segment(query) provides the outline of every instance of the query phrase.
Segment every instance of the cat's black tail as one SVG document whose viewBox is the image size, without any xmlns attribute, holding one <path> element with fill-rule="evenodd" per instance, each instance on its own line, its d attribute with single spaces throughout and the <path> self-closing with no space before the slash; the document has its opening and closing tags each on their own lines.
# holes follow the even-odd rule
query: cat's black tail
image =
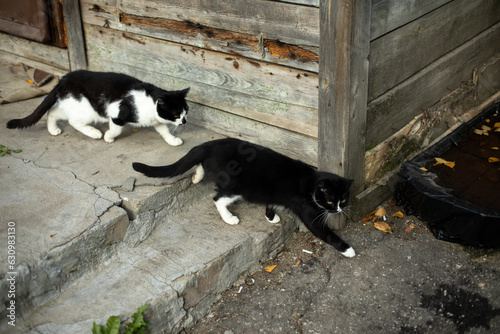
<svg viewBox="0 0 500 334">
<path fill-rule="evenodd" d="M 11 129 L 20 128 L 24 128 L 29 127 L 37 123 L 42 117 L 57 101 L 56 91 L 57 85 L 46 97 L 42 102 L 35 110 L 32 114 L 22 119 L 14 119 L 7 122 L 7 128 Z"/>
<path fill-rule="evenodd" d="M 193 148 L 183 157 L 175 163 L 170 165 L 164 166 L 151 166 L 136 162 L 132 164 L 134 170 L 143 174 L 150 177 L 172 178 L 183 174 L 190 170 L 193 167 L 201 163 L 209 154 L 209 147 L 203 144 Z"/>
</svg>

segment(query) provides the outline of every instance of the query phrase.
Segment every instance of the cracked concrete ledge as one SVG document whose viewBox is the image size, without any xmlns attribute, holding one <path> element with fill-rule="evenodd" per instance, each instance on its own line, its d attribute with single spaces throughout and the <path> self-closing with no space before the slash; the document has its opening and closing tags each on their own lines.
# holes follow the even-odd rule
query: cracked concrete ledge
<svg viewBox="0 0 500 334">
<path fill-rule="evenodd" d="M 22 148 L 22 153 L 10 153 L 0 159 L 0 172 L 2 184 L 0 188 L 1 235 L 7 236 L 7 222 L 15 223 L 16 251 L 16 264 L 7 271 L 7 265 L 0 266 L 0 288 L 7 292 L 6 272 L 16 272 L 16 311 L 18 318 L 28 314 L 30 309 L 54 299 L 68 286 L 78 280 L 88 272 L 100 267 L 102 262 L 115 256 L 123 248 L 137 245 L 147 239 L 153 229 L 169 211 L 179 210 L 180 204 L 176 201 L 161 204 L 162 198 L 181 193 L 189 183 L 184 182 L 174 186 L 162 186 L 163 180 L 149 180 L 133 171 L 131 165 L 133 161 L 142 161 L 154 164 L 177 160 L 193 146 L 218 136 L 211 132 L 191 126 L 184 126 L 181 131 L 185 144 L 179 148 L 172 148 L 152 129 L 144 129 L 134 132 L 129 129 L 113 144 L 108 144 L 101 140 L 91 140 L 64 123 L 62 135 L 54 137 L 47 133 L 45 118 L 29 129 L 0 131 L 0 143 L 14 150 Z M 165 196 L 149 197 L 151 210 L 139 211 L 146 207 L 140 203 L 136 218 L 129 220 L 130 210 L 121 208 L 123 194 L 134 187 L 146 190 L 145 199 L 158 191 Z M 26 115 L 28 111 L 34 110 L 43 98 L 30 100 L 1 106 L 0 124 L 4 124 L 10 119 Z M 2 294 L 0 310 L 0 327 L 5 324 L 7 296 Z M 1 251 L 0 263 L 7 264 L 7 251 Z M 7 238 L 0 238 L 0 249 L 7 250 Z"/>
<path fill-rule="evenodd" d="M 213 186 L 209 179 L 198 185 L 192 185 L 188 178 L 169 184 L 160 179 L 149 179 L 133 171 L 131 164 L 136 161 L 159 165 L 175 162 L 195 145 L 221 136 L 189 124 L 179 129 L 185 145 L 175 148 L 168 146 L 153 129 L 127 130 L 112 144 L 87 138 L 66 124 L 60 137 L 49 136 L 46 129 L 46 122 L 43 118 L 37 125 L 24 130 L 0 131 L 0 143 L 14 149 L 22 149 L 21 153 L 9 154 L 1 158 L 0 171 L 2 182 L 0 201 L 1 220 L 0 235 L 7 235 L 7 222 L 15 222 L 16 250 L 16 264 L 10 271 L 16 271 L 16 297 L 17 332 L 50 333 L 88 333 L 94 321 L 104 323 L 110 315 L 118 314 L 124 319 L 134 313 L 139 306 L 146 303 L 149 307 L 147 315 L 152 333 L 175 332 L 191 325 L 208 311 L 211 304 L 244 273 L 257 268 L 260 262 L 276 254 L 284 245 L 296 227 L 294 218 L 284 216 L 280 224 L 272 225 L 264 219 L 264 208 L 245 204 L 235 205 L 235 212 L 243 221 L 237 226 L 228 226 L 220 218 L 211 198 Z M 0 124 L 36 108 L 42 98 L 1 106 Z M 2 295 L 0 310 L 0 332 L 6 329 L 7 295 Z M 0 268 L 1 290 L 7 292 L 6 265 Z M 0 252 L 0 263 L 7 263 L 7 252 Z M 6 238 L 1 238 L 0 249 L 7 249 Z"/>
<path fill-rule="evenodd" d="M 103 262 L 98 270 L 87 273 L 64 290 L 59 297 L 36 309 L 17 326 L 18 332 L 43 333 L 65 332 L 78 333 L 88 333 L 93 322 L 104 323 L 110 315 L 120 315 L 123 320 L 133 314 L 140 305 L 148 304 L 147 316 L 150 333 L 177 333 L 183 328 L 189 327 L 206 314 L 222 292 L 234 284 L 242 274 L 256 270 L 261 262 L 276 255 L 284 246 L 296 227 L 294 217 L 282 212 L 282 222 L 276 225 L 268 223 L 264 217 L 264 208 L 246 203 L 236 204 L 233 210 L 241 219 L 241 224 L 231 227 L 221 220 L 211 198 L 211 184 L 191 186 L 186 192 L 194 194 L 185 196 L 193 199 L 182 209 L 172 211 L 170 216 L 167 211 L 149 237 L 135 247 L 123 247 L 112 257 Z"/>
</svg>

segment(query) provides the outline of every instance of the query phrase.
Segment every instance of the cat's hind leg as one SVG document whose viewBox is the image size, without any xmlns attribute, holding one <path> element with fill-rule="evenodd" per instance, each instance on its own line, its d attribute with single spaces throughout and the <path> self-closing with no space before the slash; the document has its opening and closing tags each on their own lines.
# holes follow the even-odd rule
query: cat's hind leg
<svg viewBox="0 0 500 334">
<path fill-rule="evenodd" d="M 205 172 L 201 163 L 196 168 L 196 170 L 192 177 L 192 180 L 193 184 L 196 184 L 202 181 L 203 177 L 204 179 Z"/>
<path fill-rule="evenodd" d="M 267 221 L 274 224 L 280 222 L 280 217 L 275 213 L 275 209 L 271 205 L 267 205 L 266 208 L 266 212 L 265 214 Z"/>
<path fill-rule="evenodd" d="M 108 143 L 110 143 L 114 142 L 115 138 L 121 134 L 123 129 L 123 126 L 116 124 L 114 119 L 110 118 L 109 121 L 109 129 L 105 132 L 104 136 L 104 140 Z"/>
<path fill-rule="evenodd" d="M 48 132 L 52 135 L 56 136 L 62 133 L 62 130 L 58 127 L 57 122 L 60 120 L 67 120 L 66 113 L 65 115 L 64 111 L 59 108 L 52 108 L 48 113 L 47 120 L 47 124 Z"/>
<path fill-rule="evenodd" d="M 218 211 L 221 217 L 226 223 L 231 225 L 235 225 L 239 223 L 239 218 L 235 216 L 229 211 L 227 207 L 231 204 L 238 200 L 239 200 L 243 197 L 237 195 L 229 196 L 221 196 L 217 195 L 214 199 L 215 204 Z"/>
</svg>

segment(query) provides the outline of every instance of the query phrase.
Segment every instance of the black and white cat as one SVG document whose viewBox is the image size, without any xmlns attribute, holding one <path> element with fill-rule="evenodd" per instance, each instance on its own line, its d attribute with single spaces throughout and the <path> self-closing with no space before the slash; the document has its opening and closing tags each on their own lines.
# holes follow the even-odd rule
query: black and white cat
<svg viewBox="0 0 500 334">
<path fill-rule="evenodd" d="M 7 124 L 7 128 L 25 128 L 36 124 L 48 111 L 47 125 L 49 133 L 53 135 L 59 135 L 62 131 L 56 123 L 60 120 L 66 120 L 78 131 L 94 139 L 102 138 L 102 133 L 90 124 L 109 122 L 109 128 L 104 135 L 104 140 L 109 143 L 113 142 L 121 133 L 125 124 L 141 127 L 152 126 L 160 133 L 167 143 L 173 146 L 181 145 L 183 141 L 170 133 L 167 124 L 178 126 L 186 123 L 186 115 L 188 111 L 188 106 L 185 100 L 189 88 L 179 91 L 167 91 L 153 85 L 124 74 L 114 73 L 94 72 L 82 70 L 67 73 L 32 114 L 22 119 L 10 120 Z"/>
<path fill-rule="evenodd" d="M 290 158 L 264 147 L 236 139 L 227 138 L 207 142 L 191 149 L 187 154 L 174 164 L 166 166 L 154 167 L 139 163 L 133 163 L 133 169 L 150 177 L 160 177 L 171 178 L 184 174 L 196 166 L 192 179 L 195 184 L 202 180 L 206 172 L 212 174 L 218 189 L 214 198 L 215 204 L 223 220 L 229 224 L 239 224 L 239 219 L 226 208 L 235 201 L 242 199 L 252 202 L 266 205 L 266 217 L 269 222 L 276 223 L 281 220 L 275 212 L 275 207 L 284 207 L 292 211 L 302 220 L 312 233 L 334 247 L 346 257 L 355 257 L 355 251 L 326 225 L 326 220 L 329 214 L 342 213 L 348 204 L 350 187 L 353 181 L 331 173 L 316 171 L 305 163 Z"/>
</svg>

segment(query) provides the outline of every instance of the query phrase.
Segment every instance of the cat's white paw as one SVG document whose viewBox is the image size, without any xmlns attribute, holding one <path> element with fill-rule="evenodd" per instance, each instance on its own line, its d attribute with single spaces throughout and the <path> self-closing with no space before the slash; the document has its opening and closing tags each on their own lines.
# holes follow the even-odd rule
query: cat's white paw
<svg viewBox="0 0 500 334">
<path fill-rule="evenodd" d="M 343 255 L 350 258 L 354 257 L 356 255 L 354 249 L 351 247 L 346 250 L 347 251 L 340 253 Z"/>
<path fill-rule="evenodd" d="M 273 219 L 272 220 L 268 220 L 270 219 L 266 216 L 266 220 L 270 223 L 275 224 L 279 222 L 280 222 L 280 217 L 276 214 L 275 214 Z"/>
<path fill-rule="evenodd" d="M 192 177 L 192 180 L 193 184 L 196 184 L 200 182 L 204 177 L 205 172 L 204 171 L 202 164 L 198 165 L 195 172 Z"/>
<path fill-rule="evenodd" d="M 61 134 L 62 132 L 63 131 L 59 128 L 57 127 L 55 128 L 49 128 L 48 130 L 51 135 L 56 136 Z"/>
<path fill-rule="evenodd" d="M 183 143 L 182 139 L 181 139 L 177 137 L 173 138 L 175 139 L 171 139 L 167 141 L 168 144 L 172 146 L 179 146 L 183 144 Z"/>
<path fill-rule="evenodd" d="M 87 133 L 84 134 L 88 135 L 90 138 L 97 139 L 101 139 L 102 137 L 102 132 L 97 129 L 88 129 Z"/>
<path fill-rule="evenodd" d="M 233 215 L 229 216 L 223 217 L 224 222 L 230 225 L 235 225 L 239 223 L 239 218 L 236 216 Z"/>
<path fill-rule="evenodd" d="M 113 136 L 109 134 L 109 130 L 105 133 L 104 137 L 104 141 L 108 143 L 113 143 L 115 141 L 115 137 L 113 137 Z"/>
</svg>

